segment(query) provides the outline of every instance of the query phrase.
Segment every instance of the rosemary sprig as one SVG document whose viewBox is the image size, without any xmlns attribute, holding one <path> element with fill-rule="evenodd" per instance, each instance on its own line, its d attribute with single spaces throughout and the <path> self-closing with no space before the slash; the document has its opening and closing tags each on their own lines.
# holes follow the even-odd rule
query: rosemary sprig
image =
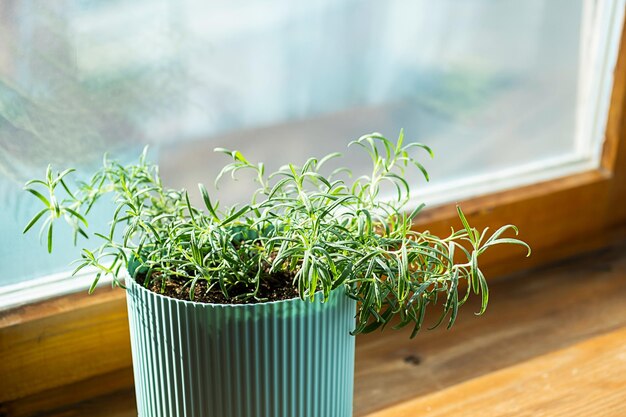
<svg viewBox="0 0 626 417">
<path fill-rule="evenodd" d="M 371 158 L 371 173 L 347 183 L 343 175 L 348 170 L 341 168 L 326 174 L 326 161 L 342 157 L 337 152 L 321 159 L 311 158 L 301 166 L 290 164 L 268 175 L 262 163 L 252 163 L 239 152 L 221 149 L 231 160 L 222 170 L 218 178 L 244 170 L 252 171 L 260 187 L 247 205 L 222 208 L 211 199 L 205 187 L 199 185 L 205 208 L 192 206 L 187 191 L 163 188 L 157 166 L 147 163 L 145 150 L 136 164 L 124 166 L 105 157 L 102 166 L 88 182 L 81 182 L 70 188 L 67 179 L 73 170 L 56 173 L 49 167 L 43 180 L 31 180 L 25 188 L 45 205 L 27 225 L 24 233 L 40 222 L 42 234 L 46 234 L 49 252 L 53 246 L 53 224 L 62 217 L 79 236 L 98 238 L 100 245 L 92 250 L 84 249 L 74 273 L 90 265 L 98 270 L 92 291 L 102 275 L 111 275 L 118 286 L 126 268 L 134 277 L 143 276 L 146 285 L 176 280 L 190 287 L 190 298 L 194 298 L 199 282 L 204 281 L 209 289 L 219 288 L 225 297 L 260 301 L 259 288 L 262 281 L 290 276 L 302 299 L 312 300 L 319 291 L 326 300 L 332 290 L 342 287 L 358 304 L 356 333 L 370 332 L 386 325 L 397 317 L 396 327 L 411 326 L 415 335 L 423 324 L 428 305 L 439 304 L 440 316 L 436 325 L 447 321 L 449 328 L 455 322 L 458 310 L 471 293 L 481 295 L 482 304 L 478 315 L 484 312 L 488 302 L 488 286 L 478 262 L 481 255 L 492 246 L 502 244 L 522 245 L 531 251 L 526 242 L 510 237 L 500 237 L 507 231 L 518 232 L 513 225 L 503 226 L 488 237 L 487 230 L 480 232 L 470 226 L 459 206 L 458 213 L 463 227 L 442 238 L 413 228 L 413 223 L 423 204 L 409 212 L 405 209 L 414 185 L 406 179 L 407 170 L 416 170 L 428 180 L 428 173 L 412 153 L 420 151 L 432 156 L 431 148 L 414 142 L 405 143 L 402 131 L 397 141 L 392 141 L 377 133 L 366 135 L 351 143 L 349 147 L 363 149 Z M 90 234 L 86 217 L 94 203 L 105 194 L 112 194 L 116 207 L 108 231 Z M 393 198 L 380 199 L 387 186 L 394 192 Z"/>
</svg>

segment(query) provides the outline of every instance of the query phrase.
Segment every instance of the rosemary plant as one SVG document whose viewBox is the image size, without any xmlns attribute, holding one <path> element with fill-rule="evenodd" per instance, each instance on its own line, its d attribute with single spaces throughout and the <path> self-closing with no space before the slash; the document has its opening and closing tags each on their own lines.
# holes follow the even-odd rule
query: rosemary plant
<svg viewBox="0 0 626 417">
<path fill-rule="evenodd" d="M 405 211 L 412 186 L 405 178 L 407 168 L 418 169 L 428 181 L 428 173 L 413 155 L 416 150 L 433 156 L 429 147 L 415 142 L 405 143 L 402 131 L 397 141 L 391 141 L 377 133 L 366 135 L 350 143 L 350 147 L 360 148 L 371 157 L 371 173 L 348 182 L 347 170 L 342 168 L 326 173 L 327 162 L 342 156 L 337 152 L 320 159 L 310 158 L 302 166 L 288 165 L 267 175 L 263 163 L 251 163 L 240 152 L 221 149 L 231 160 L 222 170 L 217 180 L 227 173 L 234 177 L 243 169 L 254 173 L 258 187 L 249 204 L 220 208 L 203 185 L 198 185 L 205 208 L 193 206 L 186 191 L 163 188 L 157 166 L 147 163 L 145 150 L 137 163 L 126 166 L 105 157 L 102 168 L 87 182 L 68 183 L 72 168 L 55 174 L 49 166 L 44 180 L 30 180 L 25 188 L 46 206 L 27 224 L 24 233 L 41 221 L 41 234 L 47 236 L 48 251 L 52 251 L 54 226 L 61 217 L 72 227 L 75 236 L 96 237 L 101 245 L 94 250 L 84 249 L 74 273 L 88 266 L 98 269 L 91 292 L 102 275 L 111 275 L 115 285 L 123 286 L 121 279 L 126 272 L 147 287 L 158 290 L 173 282 L 188 289 L 188 295 L 193 301 L 201 292 L 220 291 L 228 302 L 264 302 L 259 288 L 265 284 L 288 286 L 304 300 L 313 300 L 316 294 L 327 300 L 331 291 L 341 288 L 358 302 L 356 333 L 370 332 L 399 317 L 395 327 L 412 326 L 414 336 L 423 325 L 427 305 L 438 305 L 441 310 L 436 326 L 447 320 L 448 328 L 455 322 L 458 310 L 472 292 L 482 297 L 481 315 L 485 310 L 489 295 L 486 279 L 478 265 L 479 257 L 493 245 L 506 244 L 528 245 L 521 240 L 502 236 L 508 230 L 518 233 L 514 225 L 503 226 L 489 236 L 471 227 L 459 207 L 458 214 L 463 227 L 444 238 L 413 229 L 413 222 L 424 205 Z M 108 232 L 90 234 L 86 217 L 95 202 L 109 192 L 113 194 L 116 207 Z M 393 198 L 379 198 L 388 185 L 392 187 Z"/>
</svg>

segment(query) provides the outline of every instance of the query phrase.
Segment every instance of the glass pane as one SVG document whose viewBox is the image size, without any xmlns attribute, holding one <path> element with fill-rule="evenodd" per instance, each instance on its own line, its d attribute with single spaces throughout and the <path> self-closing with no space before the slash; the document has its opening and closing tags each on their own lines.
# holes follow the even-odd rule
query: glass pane
<svg viewBox="0 0 626 417">
<path fill-rule="evenodd" d="M 55 255 L 49 258 L 35 236 L 21 237 L 21 228 L 35 212 L 35 204 L 20 190 L 25 179 L 43 173 L 49 161 L 60 167 L 79 165 L 89 171 L 106 149 L 130 160 L 146 142 L 152 144 L 168 184 L 195 190 L 196 182 L 211 183 L 224 158 L 210 152 L 216 146 L 239 149 L 255 160 L 264 160 L 272 167 L 341 149 L 359 135 L 376 130 L 394 138 L 403 127 L 408 138 L 428 144 L 435 150 L 436 160 L 426 162 L 435 188 L 453 180 L 484 174 L 574 153 L 583 0 L 470 0 L 461 2 L 449 0 L 313 0 L 305 2 L 282 0 L 134 0 L 3 0 L 0 6 L 0 90 L 0 229 L 5 237 L 0 245 L 1 285 L 66 269 L 67 262 L 78 254 L 70 245 L 58 245 Z M 222 195 L 226 201 L 237 201 L 250 194 L 243 184 L 230 185 Z M 363 161 L 355 156 L 347 162 L 358 174 Z M 58 243 L 69 241 L 59 230 Z"/>
</svg>

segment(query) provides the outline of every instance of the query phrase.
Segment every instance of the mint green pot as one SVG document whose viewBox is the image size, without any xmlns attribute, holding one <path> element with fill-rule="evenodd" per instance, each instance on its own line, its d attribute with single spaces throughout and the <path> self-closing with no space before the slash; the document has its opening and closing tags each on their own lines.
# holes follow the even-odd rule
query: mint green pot
<svg viewBox="0 0 626 417">
<path fill-rule="evenodd" d="M 297 299 L 249 305 L 205 304 L 174 299 L 154 293 L 128 279 L 127 294 L 137 405 L 140 417 L 346 417 L 352 416 L 354 365 L 354 337 L 348 333 L 354 328 L 356 304 L 340 290 L 335 290 L 325 304 L 318 299 L 312 303 Z"/>
</svg>

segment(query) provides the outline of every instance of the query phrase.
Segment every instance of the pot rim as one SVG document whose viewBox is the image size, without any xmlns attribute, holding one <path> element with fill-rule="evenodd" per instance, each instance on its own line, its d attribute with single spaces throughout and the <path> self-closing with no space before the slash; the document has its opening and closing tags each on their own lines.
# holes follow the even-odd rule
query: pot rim
<svg viewBox="0 0 626 417">
<path fill-rule="evenodd" d="M 123 280 L 126 287 L 133 287 L 150 294 L 152 296 L 160 297 L 170 302 L 182 304 L 188 306 L 198 307 L 205 306 L 215 308 L 233 308 L 252 309 L 266 306 L 297 303 L 298 301 L 312 304 L 317 303 L 326 304 L 323 300 L 322 291 L 315 292 L 315 301 L 303 300 L 299 297 L 282 300 L 270 301 L 246 304 L 237 304 L 207 303 L 180 299 L 157 293 L 146 288 L 138 283 L 132 277 L 128 276 Z M 331 291 L 331 295 L 342 287 L 341 286 Z"/>
</svg>

